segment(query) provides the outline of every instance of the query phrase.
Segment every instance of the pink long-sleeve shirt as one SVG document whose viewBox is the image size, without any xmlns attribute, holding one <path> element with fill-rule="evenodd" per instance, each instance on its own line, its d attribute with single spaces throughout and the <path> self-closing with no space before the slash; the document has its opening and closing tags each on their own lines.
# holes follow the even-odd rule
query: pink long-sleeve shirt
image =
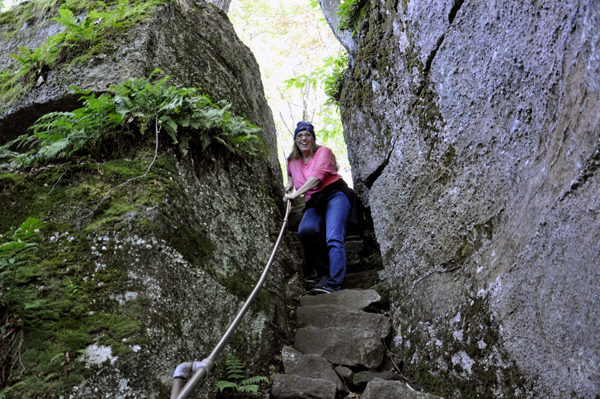
<svg viewBox="0 0 600 399">
<path fill-rule="evenodd" d="M 313 157 L 306 164 L 300 159 L 294 159 L 288 163 L 288 175 L 292 177 L 296 191 L 303 186 L 310 176 L 314 176 L 321 181 L 318 185 L 304 194 L 307 202 L 313 194 L 324 189 L 328 185 L 340 179 L 332 153 L 329 148 L 322 146 L 317 151 Z"/>
</svg>

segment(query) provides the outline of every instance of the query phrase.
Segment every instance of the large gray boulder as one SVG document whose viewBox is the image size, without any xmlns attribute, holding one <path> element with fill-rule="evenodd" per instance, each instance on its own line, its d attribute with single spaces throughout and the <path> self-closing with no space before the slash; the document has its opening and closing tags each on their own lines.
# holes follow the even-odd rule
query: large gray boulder
<svg viewBox="0 0 600 399">
<path fill-rule="evenodd" d="M 243 42 L 238 39 L 226 15 L 213 5 L 201 0 L 179 0 L 155 8 L 144 21 L 123 35 L 115 36 L 114 51 L 107 54 L 99 54 L 82 65 L 69 66 L 61 64 L 51 67 L 44 84 L 24 94 L 11 103 L 0 103 L 0 145 L 26 132 L 37 118 L 49 112 L 71 110 L 81 106 L 77 100 L 81 96 L 71 94 L 69 88 L 73 86 L 96 93 L 103 93 L 110 85 L 119 84 L 134 77 L 146 77 L 156 69 L 160 69 L 172 77 L 170 82 L 188 87 L 198 87 L 214 101 L 226 100 L 232 104 L 232 112 L 251 121 L 263 129 L 262 138 L 270 150 L 267 158 L 271 176 L 271 182 L 264 181 L 264 187 L 271 187 L 281 173 L 276 153 L 277 144 L 272 113 L 265 99 L 260 73 L 254 56 Z M 30 24 L 6 37 L 0 38 L 0 70 L 6 69 L 16 62 L 9 54 L 19 52 L 19 45 L 34 49 L 40 47 L 49 35 L 55 35 L 63 28 L 50 18 L 55 14 L 48 14 L 38 20 L 38 24 Z M 222 6 L 228 1 L 214 0 Z"/>
<path fill-rule="evenodd" d="M 412 0 L 370 3 L 357 33 L 358 49 L 345 79 L 340 106 L 356 190 L 370 211 L 390 284 L 395 332 L 395 350 L 404 358 L 405 372 L 438 393 L 455 397 L 477 391 L 485 395 L 508 395 L 561 398 L 572 395 L 592 399 L 600 390 L 600 309 L 598 303 L 600 212 L 598 168 L 600 157 L 600 2 L 593 0 L 559 2 Z"/>
<path fill-rule="evenodd" d="M 41 168 L 29 174 L 0 170 L 0 234 L 9 233 L 31 215 L 44 223 L 27 268 L 16 270 L 18 288 L 30 293 L 35 306 L 19 312 L 26 324 L 20 360 L 25 368 L 15 369 L 11 396 L 17 398 L 168 398 L 175 366 L 183 362 L 202 359 L 210 353 L 250 293 L 269 258 L 275 239 L 271 232 L 281 228 L 282 177 L 276 156 L 274 123 L 261 86 L 259 69 L 252 54 L 238 39 L 224 13 L 201 0 L 191 3 L 169 3 L 156 9 L 125 38 L 115 57 L 96 58 L 83 68 L 51 71 L 45 85 L 15 102 L 2 117 L 2 135 L 9 126 L 26 126 L 20 116 L 39 113 L 39 108 L 68 111 L 66 89 L 72 83 L 99 93 L 111 84 L 147 74 L 158 66 L 173 76 L 173 82 L 202 88 L 215 101 L 226 99 L 233 103 L 233 112 L 262 127 L 267 150 L 265 157 L 246 158 L 213 144 L 204 150 L 196 142 L 185 157 L 166 140 L 160 142 L 158 157 L 147 177 L 134 181 L 113 193 L 94 211 L 95 206 L 111 188 L 143 173 L 154 157 L 154 141 L 130 142 L 121 159 L 75 161 L 66 165 Z M 225 350 L 246 364 L 249 371 L 259 373 L 256 365 L 271 361 L 287 331 L 286 301 L 300 288 L 295 277 L 299 260 L 292 241 L 285 239 L 265 285 Z M 222 361 L 193 397 L 212 398 L 217 394 L 216 381 L 225 378 Z M 23 34 L 42 35 L 45 27 L 24 28 Z"/>
</svg>

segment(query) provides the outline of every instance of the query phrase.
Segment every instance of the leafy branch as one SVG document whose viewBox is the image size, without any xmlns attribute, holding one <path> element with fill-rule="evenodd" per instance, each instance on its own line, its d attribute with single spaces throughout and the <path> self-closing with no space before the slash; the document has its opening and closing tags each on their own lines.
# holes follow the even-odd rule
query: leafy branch
<svg viewBox="0 0 600 399">
<path fill-rule="evenodd" d="M 301 89 L 309 85 L 315 92 L 319 86 L 323 86 L 326 95 L 328 99 L 325 105 L 338 105 L 341 93 L 343 76 L 347 69 L 348 65 L 347 53 L 343 52 L 336 56 L 330 56 L 323 61 L 323 64 L 307 75 L 305 74 L 290 78 L 284 81 L 287 90 L 293 87 Z"/>
</svg>

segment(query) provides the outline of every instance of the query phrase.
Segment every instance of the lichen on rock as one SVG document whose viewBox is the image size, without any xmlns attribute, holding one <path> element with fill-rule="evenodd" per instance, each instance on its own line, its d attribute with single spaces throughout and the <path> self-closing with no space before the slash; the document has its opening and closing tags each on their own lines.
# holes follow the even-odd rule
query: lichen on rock
<svg viewBox="0 0 600 399">
<path fill-rule="evenodd" d="M 432 393 L 460 398 L 477 392 L 495 396 L 594 397 L 600 388 L 598 320 L 597 295 L 592 283 L 600 277 L 594 263 L 598 252 L 598 187 L 597 162 L 599 153 L 600 109 L 597 24 L 600 14 L 598 3 L 568 1 L 553 5 L 512 1 L 409 1 L 376 2 L 356 34 L 358 47 L 344 82 L 340 106 L 356 190 L 370 211 L 384 259 L 395 320 L 397 350 L 403 354 L 406 371 Z M 473 336 L 465 328 L 447 331 L 457 314 L 469 315 L 470 328 L 482 332 Z"/>
</svg>

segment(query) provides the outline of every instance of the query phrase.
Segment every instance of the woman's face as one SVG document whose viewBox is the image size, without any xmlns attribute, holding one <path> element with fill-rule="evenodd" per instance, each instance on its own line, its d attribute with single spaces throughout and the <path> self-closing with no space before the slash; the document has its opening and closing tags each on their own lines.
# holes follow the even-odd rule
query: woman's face
<svg viewBox="0 0 600 399">
<path fill-rule="evenodd" d="M 306 131 L 302 131 L 297 134 L 296 139 L 296 143 L 300 151 L 304 154 L 309 152 L 312 148 L 315 142 L 315 138 L 314 137 L 310 132 Z"/>
</svg>

